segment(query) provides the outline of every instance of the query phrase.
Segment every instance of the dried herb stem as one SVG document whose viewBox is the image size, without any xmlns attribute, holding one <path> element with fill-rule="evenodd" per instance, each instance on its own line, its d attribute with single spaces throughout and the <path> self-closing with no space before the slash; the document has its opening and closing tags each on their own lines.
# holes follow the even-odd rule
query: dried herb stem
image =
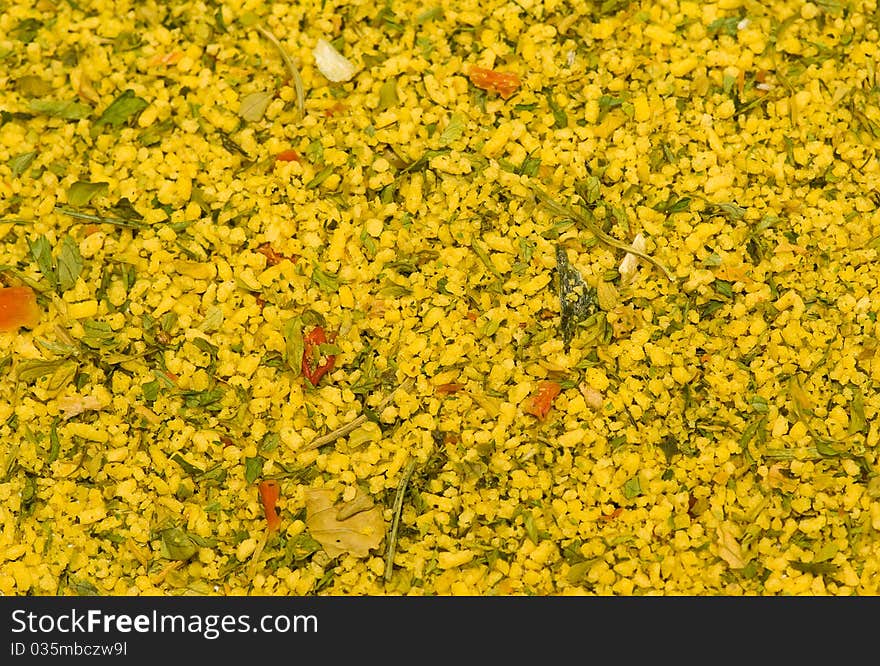
<svg viewBox="0 0 880 666">
<path fill-rule="evenodd" d="M 288 54 L 278 39 L 272 32 L 262 25 L 258 24 L 256 26 L 257 31 L 273 44 L 278 51 L 288 70 L 293 81 L 295 90 L 297 107 L 300 117 L 304 116 L 304 85 L 300 74 L 292 59 Z"/>
<path fill-rule="evenodd" d="M 308 451 L 325 445 L 331 443 L 337 439 L 345 436 L 357 428 L 367 420 L 366 414 L 361 414 L 348 423 L 340 427 L 312 440 L 301 449 L 303 451 Z M 380 403 L 376 406 L 376 410 L 382 410 L 392 401 L 394 394 L 398 389 L 405 388 L 411 385 L 411 380 L 408 380 L 394 390 Z"/>
<path fill-rule="evenodd" d="M 402 508 L 405 495 L 409 480 L 416 466 L 416 460 L 412 459 L 407 465 L 399 482 L 395 497 L 393 508 L 393 519 L 386 552 L 384 578 L 387 583 L 390 579 L 393 571 L 393 562 L 396 548 L 397 536 Z"/>
<path fill-rule="evenodd" d="M 86 220 L 97 223 L 108 224 L 125 228 L 140 229 L 144 229 L 148 226 L 138 220 L 133 220 L 98 216 L 71 210 L 56 205 L 55 211 L 74 218 Z"/>
</svg>

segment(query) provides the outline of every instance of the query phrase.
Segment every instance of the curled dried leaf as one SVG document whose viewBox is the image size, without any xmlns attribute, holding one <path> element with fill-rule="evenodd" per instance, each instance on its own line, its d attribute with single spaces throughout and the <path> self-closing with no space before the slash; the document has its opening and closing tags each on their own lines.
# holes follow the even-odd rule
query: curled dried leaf
<svg viewBox="0 0 880 666">
<path fill-rule="evenodd" d="M 380 546 L 385 536 L 385 526 L 382 510 L 368 499 L 370 508 L 351 513 L 353 508 L 365 507 L 366 503 L 356 497 L 352 502 L 359 503 L 355 505 L 348 503 L 334 504 L 335 491 L 324 489 L 308 489 L 305 494 L 306 514 L 306 524 L 310 534 L 323 548 L 331 558 L 347 553 L 362 558 L 368 556 L 370 551 Z"/>
</svg>

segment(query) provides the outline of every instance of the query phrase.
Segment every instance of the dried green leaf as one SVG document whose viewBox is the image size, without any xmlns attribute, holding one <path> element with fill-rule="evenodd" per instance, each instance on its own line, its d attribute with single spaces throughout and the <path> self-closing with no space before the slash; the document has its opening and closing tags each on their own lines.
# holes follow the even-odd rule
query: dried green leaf
<svg viewBox="0 0 880 666">
<path fill-rule="evenodd" d="M 93 124 L 91 132 L 93 136 L 97 135 L 102 127 L 108 125 L 112 128 L 117 129 L 130 120 L 135 117 L 150 104 L 146 100 L 135 95 L 134 91 L 130 89 L 126 89 L 107 107 Z"/>
<path fill-rule="evenodd" d="M 141 385 L 142 391 L 145 401 L 152 403 L 158 398 L 160 386 L 158 381 L 154 380 L 153 381 L 145 383 Z"/>
<path fill-rule="evenodd" d="M 31 42 L 35 39 L 38 32 L 43 26 L 43 22 L 34 18 L 26 18 L 19 21 L 16 25 L 16 27 L 11 29 L 9 34 L 13 36 L 20 41 L 27 44 Z"/>
<path fill-rule="evenodd" d="M 59 420 L 57 416 L 53 421 L 50 427 L 49 438 L 50 444 L 49 453 L 46 462 L 49 466 L 58 459 L 60 452 L 60 441 L 57 432 L 57 427 Z"/>
<path fill-rule="evenodd" d="M 161 555 L 168 559 L 182 561 L 188 560 L 198 552 L 199 548 L 194 539 L 181 528 L 175 527 L 160 531 L 161 547 Z"/>
<path fill-rule="evenodd" d="M 14 177 L 19 177 L 31 166 L 37 154 L 36 150 L 19 154 L 9 159 L 7 163 L 11 170 Z"/>
<path fill-rule="evenodd" d="M 599 308 L 597 291 L 586 283 L 577 269 L 570 264 L 565 248 L 560 245 L 556 245 L 556 255 L 558 282 L 557 289 L 561 307 L 561 316 L 560 329 L 564 343 L 567 349 L 573 339 L 577 325 L 596 313 Z"/>
<path fill-rule="evenodd" d="M 17 367 L 17 374 L 18 380 L 27 383 L 33 382 L 43 377 L 54 373 L 68 364 L 73 363 L 74 367 L 77 365 L 74 362 L 63 359 L 48 360 L 36 359 L 28 359 L 19 363 Z"/>
<path fill-rule="evenodd" d="M 288 320 L 283 327 L 283 333 L 285 340 L 285 360 L 293 374 L 294 378 L 298 377 L 301 373 L 302 369 L 302 359 L 304 352 L 303 323 L 300 317 L 295 317 Z"/>
<path fill-rule="evenodd" d="M 78 368 L 78 364 L 74 361 L 65 361 L 52 373 L 46 383 L 45 388 L 48 394 L 53 396 L 58 394 L 72 383 L 76 375 Z"/>
<path fill-rule="evenodd" d="M 850 404 L 850 421 L 848 430 L 849 434 L 856 434 L 867 430 L 867 422 L 865 414 L 864 397 L 860 388 L 857 387 L 853 389 L 853 398 Z"/>
<path fill-rule="evenodd" d="M 445 146 L 459 139 L 463 134 L 465 127 L 465 120 L 464 116 L 458 113 L 453 113 L 439 138 L 440 144 Z"/>
<path fill-rule="evenodd" d="M 71 236 L 65 235 L 61 242 L 61 247 L 57 262 L 56 274 L 57 272 L 58 287 L 61 292 L 67 291 L 75 286 L 76 282 L 84 267 L 84 262 L 76 242 Z"/>
<path fill-rule="evenodd" d="M 108 182 L 102 182 L 75 181 L 68 189 L 67 196 L 69 205 L 78 207 L 87 205 L 95 196 L 102 196 L 107 193 L 109 186 Z"/>
<path fill-rule="evenodd" d="M 35 113 L 68 120 L 78 120 L 87 118 L 91 116 L 93 111 L 91 107 L 87 105 L 73 101 L 53 100 L 41 100 L 35 99 L 30 101 L 29 106 L 29 110 Z"/>
<path fill-rule="evenodd" d="M 175 128 L 174 120 L 170 117 L 164 120 L 154 123 L 140 132 L 137 138 L 140 143 L 145 146 L 151 146 L 160 143 L 164 135 L 169 133 Z"/>
<path fill-rule="evenodd" d="M 345 503 L 338 505 L 333 504 L 334 491 L 323 489 L 307 489 L 305 494 L 306 514 L 306 524 L 311 536 L 320 543 L 330 557 L 334 557 L 347 553 L 363 558 L 368 556 L 370 551 L 380 546 L 385 536 L 385 527 L 382 509 L 371 502 L 358 504 L 371 507 L 339 520 L 338 516 Z"/>
<path fill-rule="evenodd" d="M 539 534 L 532 511 L 524 510 L 522 513 L 526 534 L 530 541 L 537 545 L 539 542 Z"/>
<path fill-rule="evenodd" d="M 268 92 L 254 92 L 243 96 L 240 100 L 238 115 L 247 122 L 257 122 L 262 119 L 275 94 Z"/>
<path fill-rule="evenodd" d="M 328 293 L 336 293 L 340 287 L 341 281 L 339 277 L 336 274 L 325 271 L 315 266 L 311 276 L 312 282 L 318 286 L 322 290 Z"/>
<path fill-rule="evenodd" d="M 54 263 L 51 246 L 45 235 L 41 235 L 32 241 L 28 239 L 30 253 L 37 265 L 40 271 L 54 287 L 56 283 L 56 277 L 54 269 Z"/>
<path fill-rule="evenodd" d="M 639 477 L 637 476 L 631 478 L 624 483 L 622 490 L 623 494 L 626 499 L 632 499 L 642 494 L 642 490 Z"/>
<path fill-rule="evenodd" d="M 390 79 L 383 83 L 379 91 L 379 102 L 377 110 L 382 111 L 397 105 L 399 100 L 398 99 L 396 84 L 396 80 Z"/>
<path fill-rule="evenodd" d="M 250 484 L 254 483 L 257 479 L 261 477 L 265 460 L 262 456 L 257 456 L 253 457 L 245 457 L 245 480 Z"/>
</svg>

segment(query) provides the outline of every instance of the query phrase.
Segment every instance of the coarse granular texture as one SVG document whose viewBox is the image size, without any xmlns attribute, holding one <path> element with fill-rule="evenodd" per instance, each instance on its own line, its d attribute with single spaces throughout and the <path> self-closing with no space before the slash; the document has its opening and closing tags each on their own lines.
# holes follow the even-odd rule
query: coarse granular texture
<svg viewBox="0 0 880 666">
<path fill-rule="evenodd" d="M 243 2 L 3 0 L 0 13 L 0 312 L 0 594 L 402 595 L 871 595 L 880 593 L 879 393 L 880 109 L 877 6 L 865 2 L 446 0 Z"/>
</svg>

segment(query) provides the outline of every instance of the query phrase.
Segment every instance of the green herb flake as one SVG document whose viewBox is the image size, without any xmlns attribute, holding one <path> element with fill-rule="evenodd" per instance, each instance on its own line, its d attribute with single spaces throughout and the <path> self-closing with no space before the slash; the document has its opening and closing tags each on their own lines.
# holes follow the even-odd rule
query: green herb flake
<svg viewBox="0 0 880 666">
<path fill-rule="evenodd" d="M 253 457 L 246 457 L 245 462 L 245 479 L 249 485 L 253 483 L 261 477 L 265 460 L 262 456 L 257 456 Z"/>
<path fill-rule="evenodd" d="M 443 10 L 441 6 L 435 6 L 425 10 L 416 16 L 415 21 L 417 25 L 421 25 L 430 21 L 439 19 L 443 17 Z"/>
<path fill-rule="evenodd" d="M 175 462 L 188 474 L 192 476 L 198 476 L 204 473 L 201 469 L 190 463 L 178 453 L 171 456 L 171 460 Z"/>
<path fill-rule="evenodd" d="M 27 383 L 33 382 L 47 375 L 55 375 L 61 372 L 69 375 L 71 365 L 74 374 L 78 365 L 74 362 L 63 359 L 46 360 L 38 359 L 28 359 L 20 362 L 17 367 L 17 376 L 20 381 Z"/>
<path fill-rule="evenodd" d="M 103 181 L 94 183 L 86 181 L 75 181 L 68 189 L 67 193 L 68 203 L 72 206 L 79 207 L 87 205 L 91 200 L 97 196 L 102 196 L 106 194 L 109 188 L 109 183 Z"/>
<path fill-rule="evenodd" d="M 158 398 L 160 387 L 158 380 L 154 380 L 143 384 L 142 383 L 141 387 L 144 398 L 148 403 L 153 403 Z"/>
<path fill-rule="evenodd" d="M 94 113 L 90 106 L 78 102 L 63 100 L 46 100 L 34 99 L 29 102 L 29 110 L 34 113 L 45 115 L 71 121 L 89 118 Z"/>
<path fill-rule="evenodd" d="M 99 596 L 100 593 L 95 585 L 89 581 L 84 579 L 77 579 L 71 578 L 68 582 L 68 586 L 79 596 Z"/>
<path fill-rule="evenodd" d="M 460 138 L 463 134 L 465 126 L 465 119 L 461 114 L 453 113 L 439 138 L 440 144 L 446 146 Z"/>
<path fill-rule="evenodd" d="M 383 83 L 379 91 L 379 102 L 377 110 L 382 111 L 397 105 L 399 101 L 397 90 L 396 80 L 390 79 Z"/>
<path fill-rule="evenodd" d="M 59 420 L 57 416 L 53 421 L 50 427 L 49 437 L 50 445 L 49 451 L 46 463 L 50 465 L 58 459 L 60 452 L 60 442 L 57 431 L 57 427 Z"/>
<path fill-rule="evenodd" d="M 623 486 L 622 489 L 623 494 L 626 499 L 632 499 L 642 494 L 642 490 L 639 478 L 636 476 L 626 481 Z"/>
<path fill-rule="evenodd" d="M 303 326 L 301 318 L 295 317 L 285 322 L 283 329 L 283 333 L 285 341 L 285 360 L 288 366 L 293 373 L 294 378 L 301 374 L 302 364 L 302 358 L 304 351 Z"/>
<path fill-rule="evenodd" d="M 140 132 L 137 139 L 143 146 L 151 146 L 160 143 L 164 135 L 170 133 L 175 127 L 173 119 L 169 118 L 152 124 Z"/>
<path fill-rule="evenodd" d="M 850 435 L 867 431 L 867 420 L 865 415 L 864 398 L 861 389 L 857 387 L 853 391 L 853 397 L 850 406 L 850 419 L 848 431 Z"/>
<path fill-rule="evenodd" d="M 315 266 L 311 276 L 312 282 L 322 290 L 328 293 L 335 293 L 338 291 L 341 281 L 336 274 L 325 271 L 316 266 Z"/>
<path fill-rule="evenodd" d="M 319 186 L 333 174 L 334 170 L 333 166 L 332 165 L 322 168 L 306 185 L 306 189 L 313 189 Z"/>
<path fill-rule="evenodd" d="M 73 288 L 84 267 L 84 262 L 76 242 L 71 236 L 65 235 L 61 242 L 61 247 L 57 262 L 57 267 L 56 271 L 59 291 L 63 292 Z"/>
<path fill-rule="evenodd" d="M 558 282 L 557 290 L 561 306 L 561 314 L 560 329 L 564 343 L 567 349 L 573 339 L 578 324 L 586 320 L 598 311 L 598 299 L 597 290 L 586 283 L 577 269 L 570 264 L 565 248 L 557 243 L 556 250 L 556 255 Z"/>
<path fill-rule="evenodd" d="M 30 167 L 37 155 L 37 151 L 29 151 L 31 152 L 22 153 L 9 159 L 7 163 L 11 170 L 14 177 L 19 177 Z"/>
<path fill-rule="evenodd" d="M 238 113 L 241 118 L 248 122 L 257 122 L 262 119 L 269 105 L 274 97 L 274 93 L 268 92 L 254 92 L 243 96 L 240 101 L 239 109 Z"/>
<path fill-rule="evenodd" d="M 539 534 L 534 517 L 531 511 L 526 510 L 522 512 L 526 534 L 530 541 L 537 545 L 539 542 Z"/>
<path fill-rule="evenodd" d="M 92 136 L 96 135 L 106 124 L 112 128 L 117 129 L 136 116 L 150 104 L 146 100 L 135 95 L 134 91 L 130 89 L 126 89 L 108 106 L 94 123 L 92 127 Z"/>
<path fill-rule="evenodd" d="M 184 561 L 188 560 L 198 552 L 199 548 L 193 538 L 184 530 L 178 527 L 164 529 L 160 533 L 161 555 L 167 559 L 173 560 Z"/>
<path fill-rule="evenodd" d="M 56 284 L 56 277 L 54 269 L 54 264 L 51 245 L 45 235 L 41 235 L 32 241 L 28 240 L 30 253 L 42 274 L 53 286 Z"/>
<path fill-rule="evenodd" d="M 545 89 L 544 93 L 549 107 L 554 118 L 554 129 L 562 129 L 568 127 L 568 119 L 566 113 L 556 102 L 551 89 Z"/>
<path fill-rule="evenodd" d="M 769 412 L 769 405 L 767 399 L 759 395 L 754 395 L 750 398 L 749 403 L 754 410 L 759 413 L 763 414 Z"/>
<path fill-rule="evenodd" d="M 744 17 L 734 16 L 730 17 L 725 17 L 714 20 L 707 27 L 707 32 L 711 35 L 716 35 L 723 34 L 728 36 L 735 37 L 738 30 L 738 26 Z"/>
<path fill-rule="evenodd" d="M 27 18 L 18 22 L 15 28 L 11 29 L 10 34 L 20 41 L 26 44 L 31 42 L 35 39 L 38 32 L 44 25 L 40 20 L 33 18 Z"/>
</svg>

